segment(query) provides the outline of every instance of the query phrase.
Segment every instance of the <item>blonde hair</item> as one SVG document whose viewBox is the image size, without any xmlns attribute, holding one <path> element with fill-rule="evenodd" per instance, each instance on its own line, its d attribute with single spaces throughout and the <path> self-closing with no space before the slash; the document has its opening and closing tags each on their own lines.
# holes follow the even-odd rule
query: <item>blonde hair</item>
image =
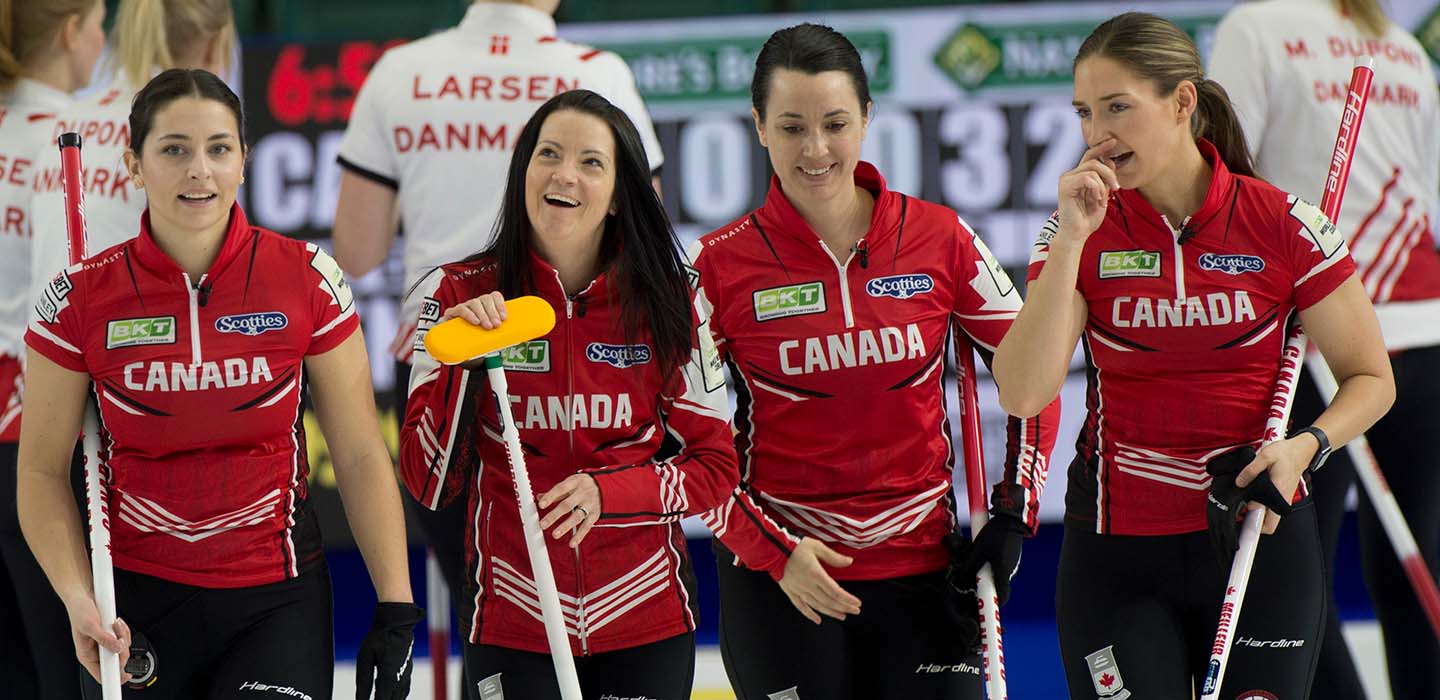
<svg viewBox="0 0 1440 700">
<path fill-rule="evenodd" d="M 126 77 L 137 88 L 144 85 L 155 72 L 176 67 L 176 56 L 184 53 L 197 42 L 217 38 L 227 69 L 235 39 L 233 12 L 229 0 L 122 0 L 114 27 L 114 59 Z"/>
<path fill-rule="evenodd" d="M 1389 25 L 1389 21 L 1382 9 L 1378 0 L 1336 0 L 1336 4 L 1339 11 L 1348 17 L 1367 34 L 1373 37 L 1379 37 L 1385 34 Z"/>
<path fill-rule="evenodd" d="M 0 89 L 8 90 L 14 86 L 29 65 L 54 39 L 56 34 L 70 17 L 78 15 L 82 19 L 99 7 L 101 0 L 0 0 Z"/>
</svg>

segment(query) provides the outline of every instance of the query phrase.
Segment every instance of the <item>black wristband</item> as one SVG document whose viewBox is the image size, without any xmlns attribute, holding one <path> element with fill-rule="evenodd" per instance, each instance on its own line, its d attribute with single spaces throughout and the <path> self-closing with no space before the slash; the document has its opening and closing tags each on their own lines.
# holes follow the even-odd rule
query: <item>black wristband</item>
<svg viewBox="0 0 1440 700">
<path fill-rule="evenodd" d="M 1294 432 L 1291 437 L 1307 433 L 1313 436 L 1317 441 L 1318 447 L 1315 453 L 1306 469 L 1307 472 L 1314 472 L 1319 470 L 1330 454 L 1332 449 L 1328 436 L 1318 427 L 1311 425 Z"/>
</svg>

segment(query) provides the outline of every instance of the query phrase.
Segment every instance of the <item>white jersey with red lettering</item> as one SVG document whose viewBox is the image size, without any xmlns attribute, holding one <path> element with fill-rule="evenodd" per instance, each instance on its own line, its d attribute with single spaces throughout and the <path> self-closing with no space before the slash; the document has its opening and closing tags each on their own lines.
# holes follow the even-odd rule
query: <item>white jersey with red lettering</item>
<svg viewBox="0 0 1440 700">
<path fill-rule="evenodd" d="M 952 210 L 888 190 L 875 166 L 861 161 L 855 171 L 855 182 L 876 196 L 870 229 L 847 257 L 837 260 L 790 203 L 774 178 L 764 204 L 749 215 L 701 238 L 691 249 L 701 306 L 709 312 L 716 345 L 729 367 L 738 398 L 736 446 L 741 462 L 741 487 L 732 499 L 702 519 L 744 566 L 780 578 L 798 536 L 814 536 L 855 562 L 830 574 L 840 579 L 881 579 L 937 571 L 949 561 L 940 540 L 956 523 L 951 474 L 955 462 L 943 391 L 944 359 L 952 334 L 963 333 L 987 362 L 1022 304 L 1019 293 L 984 244 Z M 1059 414 L 1058 398 L 1035 419 L 1009 419 L 1004 478 L 993 487 L 992 506 L 1035 524 Z"/>
<path fill-rule="evenodd" d="M 505 350 L 509 399 L 535 494 L 541 494 L 578 472 L 592 476 L 603 505 L 595 527 L 577 550 L 546 536 L 574 654 L 587 655 L 644 645 L 696 629 L 693 576 L 679 519 L 713 508 L 735 489 L 738 475 L 727 415 L 723 372 L 712 345 L 697 337 L 705 328 L 695 319 L 697 343 L 686 363 L 664 374 L 648 332 L 628 340 L 617 325 L 623 308 L 604 273 L 581 292 L 567 296 L 554 269 L 532 253 L 529 266 L 535 293 L 556 308 L 556 326 L 543 337 Z M 401 442 L 400 473 L 415 500 L 434 510 L 461 495 L 468 503 L 466 543 L 470 587 L 460 613 L 468 641 L 543 653 L 548 650 L 497 408 L 485 372 L 438 364 L 424 349 L 422 339 L 445 308 L 497 289 L 497 265 L 491 258 L 450 265 L 427 277 Z"/>
<path fill-rule="evenodd" d="M 1066 523 L 1107 535 L 1166 535 L 1198 531 L 1206 528 L 1205 501 L 1211 482 L 1205 466 L 1211 458 L 1242 445 L 1258 445 L 1264 431 L 1290 316 L 1324 299 L 1356 271 L 1343 237 L 1316 207 L 1258 179 L 1233 175 L 1217 157 L 1213 144 L 1201 140 L 1201 152 L 1215 170 L 1201 209 L 1173 226 L 1134 190 L 1121 190 L 1111 198 L 1105 221 L 1085 242 L 1076 286 L 1088 305 L 1088 318 L 1081 339 L 1088 365 L 1087 417 L 1078 436 L 1066 493 Z M 1027 276 L 1033 281 L 1044 267 L 1058 223 L 1053 215 L 1035 243 Z"/>
<path fill-rule="evenodd" d="M 480 2 L 470 6 L 462 22 L 455 28 L 388 50 L 373 67 L 358 96 L 339 150 L 339 163 L 349 171 L 396 190 L 402 228 L 406 290 L 431 269 L 474 253 L 487 245 L 503 192 L 513 144 L 532 113 L 551 96 L 580 87 L 603 95 L 628 115 L 642 137 L 652 171 L 664 161 L 657 138 L 628 66 L 614 54 L 556 38 L 556 24 L 550 15 L 526 6 Z M 411 293 L 405 301 L 401 318 L 413 325 L 421 300 Z"/>
<path fill-rule="evenodd" d="M 73 108 L 60 116 L 55 126 L 56 134 L 71 131 L 81 134 L 87 249 L 91 253 L 106 249 L 135 237 L 146 203 L 145 192 L 134 187 L 122 158 L 130 143 L 128 118 L 134 94 L 121 86 L 129 85 L 123 75 L 117 77 L 112 87 L 74 104 Z M 30 253 L 31 283 L 27 309 L 33 309 L 49 280 L 69 265 L 65 218 L 65 208 L 58 148 L 46 148 L 38 155 L 32 181 L 33 195 L 30 212 L 35 234 Z"/>
<path fill-rule="evenodd" d="M 193 280 L 160 249 L 149 230 L 148 213 L 141 218 L 138 236 L 64 270 L 48 284 L 25 337 L 29 351 L 92 378 L 102 426 L 114 563 L 119 568 L 189 585 L 216 588 L 255 586 L 291 578 L 324 561 L 318 525 L 308 502 L 308 472 L 301 402 L 305 358 L 335 348 L 359 329 L 351 292 L 333 259 L 314 245 L 251 226 L 236 205 L 221 249 L 208 272 Z"/>
<path fill-rule="evenodd" d="M 29 263 L 33 230 L 30 215 L 31 183 L 37 158 L 43 151 L 58 151 L 53 135 L 56 117 L 73 103 L 66 93 L 41 83 L 23 78 L 0 100 L 0 211 L 0 290 L 0 389 L 0 442 L 17 442 L 20 423 L 21 363 L 24 343 L 23 338 L 28 317 L 31 273 Z"/>
<path fill-rule="evenodd" d="M 1440 253 L 1436 252 L 1432 215 L 1440 185 L 1440 97 L 1427 53 L 1416 39 L 1392 22 L 1382 37 L 1367 37 L 1353 22 L 1341 16 L 1331 0 L 1274 0 L 1237 5 L 1219 24 L 1211 57 L 1210 75 L 1225 87 L 1235 106 L 1262 178 L 1311 202 L 1320 200 L 1355 58 L 1367 55 L 1375 60 L 1374 82 L 1363 119 L 1343 204 L 1336 223 L 1348 242 L 1368 294 L 1374 301 L 1388 348 L 1392 351 L 1440 344 Z"/>
</svg>

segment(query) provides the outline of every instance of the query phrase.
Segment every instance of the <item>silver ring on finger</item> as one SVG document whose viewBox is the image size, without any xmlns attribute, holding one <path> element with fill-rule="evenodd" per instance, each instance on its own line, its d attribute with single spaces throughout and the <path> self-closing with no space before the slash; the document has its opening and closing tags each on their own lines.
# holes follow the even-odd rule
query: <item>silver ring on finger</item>
<svg viewBox="0 0 1440 700">
<path fill-rule="evenodd" d="M 577 505 L 571 510 L 575 511 L 579 511 L 582 515 L 582 520 L 588 518 L 589 514 L 588 509 L 581 505 Z"/>
</svg>

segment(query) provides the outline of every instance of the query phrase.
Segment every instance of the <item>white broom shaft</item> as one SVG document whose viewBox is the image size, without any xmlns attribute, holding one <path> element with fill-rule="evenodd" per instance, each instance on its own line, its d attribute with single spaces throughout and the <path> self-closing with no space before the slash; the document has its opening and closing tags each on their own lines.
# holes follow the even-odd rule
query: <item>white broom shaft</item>
<svg viewBox="0 0 1440 700">
<path fill-rule="evenodd" d="M 526 467 L 517 429 L 509 409 L 508 384 L 503 367 L 487 369 L 487 374 L 491 387 L 498 401 L 498 413 L 502 423 L 502 433 L 514 479 L 519 500 L 520 517 L 540 603 L 544 625 L 563 700 L 582 700 L 576 669 L 570 646 L 556 584 L 532 488 Z"/>
<path fill-rule="evenodd" d="M 87 520 L 91 543 L 92 585 L 102 628 L 112 632 L 117 617 L 106 493 L 100 472 L 98 418 L 95 404 L 87 399 L 82 422 L 82 440 L 87 500 Z M 86 257 L 87 234 L 84 213 L 84 189 L 82 185 L 81 139 L 78 134 L 66 133 L 59 137 L 69 264 L 78 263 Z M 120 700 L 121 694 L 119 655 L 100 645 L 99 654 L 103 700 Z"/>
</svg>

